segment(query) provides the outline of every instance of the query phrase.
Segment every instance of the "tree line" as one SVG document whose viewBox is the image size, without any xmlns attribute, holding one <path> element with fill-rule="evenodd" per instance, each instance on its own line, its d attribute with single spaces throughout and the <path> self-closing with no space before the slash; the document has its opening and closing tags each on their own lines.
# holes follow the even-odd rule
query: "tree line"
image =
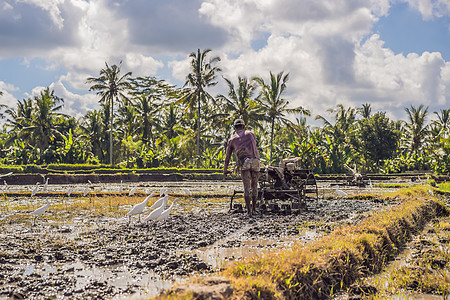
<svg viewBox="0 0 450 300">
<path fill-rule="evenodd" d="M 212 95 L 207 91 L 218 82 L 220 57 L 211 55 L 211 49 L 199 50 L 190 54 L 190 70 L 183 87 L 179 88 L 153 76 L 133 77 L 131 72 L 123 73 L 120 65 L 105 65 L 97 77 L 90 77 L 86 79 L 90 91 L 95 91 L 99 98 L 99 109 L 89 111 L 80 119 L 60 113 L 65 101 L 48 88 L 35 97 L 19 100 L 16 107 L 1 106 L 1 117 L 5 119 L 0 131 L 0 163 L 10 165 L 64 163 L 106 164 L 138 168 L 175 167 L 222 168 L 226 144 L 232 133 L 232 124 L 235 118 L 242 118 L 251 129 L 255 132 L 262 161 L 266 164 L 277 164 L 280 159 L 292 156 L 301 157 L 304 168 L 311 168 L 317 173 L 342 173 L 355 164 L 361 172 L 377 172 L 392 173 L 413 170 L 430 170 L 434 172 L 448 174 L 450 165 L 449 120 L 450 108 L 431 113 L 424 105 L 406 107 L 407 120 L 391 121 L 384 112 L 373 112 L 368 102 L 360 107 L 346 107 L 340 104 L 329 109 L 332 119 L 319 115 L 313 117 L 321 122 L 323 126 L 312 126 L 306 123 L 312 112 L 302 106 L 291 107 L 285 95 L 290 74 L 269 72 L 269 81 L 260 77 L 248 78 L 239 76 L 235 81 L 224 77 L 229 92 L 225 95 Z M 431 115 L 435 117 L 432 121 L 428 120 Z"/>
</svg>

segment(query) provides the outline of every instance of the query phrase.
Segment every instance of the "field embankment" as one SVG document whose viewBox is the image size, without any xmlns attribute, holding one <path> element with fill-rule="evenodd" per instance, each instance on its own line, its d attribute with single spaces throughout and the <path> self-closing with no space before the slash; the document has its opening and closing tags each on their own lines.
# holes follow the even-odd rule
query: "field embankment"
<svg viewBox="0 0 450 300">
<path fill-rule="evenodd" d="M 235 263 L 222 272 L 222 279 L 202 279 L 196 288 L 177 288 L 159 298 L 195 298 L 202 299 L 215 293 L 226 298 L 245 299 L 327 299 L 338 292 L 349 289 L 358 279 L 378 273 L 399 253 L 403 246 L 422 230 L 427 223 L 435 217 L 448 216 L 449 211 L 444 204 L 429 194 L 428 187 L 418 186 L 413 188 L 403 189 L 394 195 L 388 197 L 396 199 L 400 203 L 375 213 L 357 224 L 336 229 L 328 235 L 314 242 L 304 245 L 300 244 L 294 245 L 291 249 L 255 257 Z M 209 289 L 204 285 L 210 285 Z"/>
</svg>

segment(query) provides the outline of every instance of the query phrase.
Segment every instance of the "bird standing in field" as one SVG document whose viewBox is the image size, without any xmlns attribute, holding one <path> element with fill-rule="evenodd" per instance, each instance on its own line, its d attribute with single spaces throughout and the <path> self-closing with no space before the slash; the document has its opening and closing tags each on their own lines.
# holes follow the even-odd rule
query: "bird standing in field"
<svg viewBox="0 0 450 300">
<path fill-rule="evenodd" d="M 149 209 L 150 211 L 157 208 L 161 206 L 165 203 L 166 203 L 169 196 L 167 195 L 157 200 Z"/>
<path fill-rule="evenodd" d="M 432 189 L 431 188 L 430 186 L 428 191 L 431 196 L 434 196 L 434 193 Z"/>
<path fill-rule="evenodd" d="M 31 197 L 35 196 L 38 190 L 39 186 L 39 182 L 37 182 L 35 186 L 32 190 L 31 195 Z"/>
<path fill-rule="evenodd" d="M 50 204 L 50 203 L 47 197 L 46 201 L 47 203 L 43 206 L 37 209 L 30 213 L 30 215 L 34 216 L 34 223 L 36 219 L 37 218 L 44 214 L 47 209 L 49 208 Z"/>
<path fill-rule="evenodd" d="M 348 195 L 347 193 L 341 190 L 336 187 L 336 189 L 335 189 L 337 194 L 342 197 L 344 197 Z"/>
<path fill-rule="evenodd" d="M 186 188 L 182 188 L 182 190 L 187 196 L 191 196 L 192 194 L 190 190 Z"/>
<path fill-rule="evenodd" d="M 83 196 L 86 196 L 87 195 L 89 190 L 89 186 L 87 185 L 86 185 L 83 192 Z"/>
<path fill-rule="evenodd" d="M 147 205 L 148 202 L 151 197 L 153 197 L 153 194 L 147 196 L 144 201 L 135 205 L 134 206 L 127 214 L 129 217 L 129 223 L 132 215 L 134 215 L 138 214 L 139 216 L 139 222 L 140 220 L 140 215 L 143 211 Z"/>
<path fill-rule="evenodd" d="M 157 218 L 156 220 L 158 221 L 167 219 L 169 216 L 172 210 L 175 203 L 181 199 L 176 198 L 172 203 L 170 207 L 162 212 Z"/>
<path fill-rule="evenodd" d="M 135 194 L 137 187 L 138 186 L 136 186 L 132 188 L 129 193 L 129 196 L 133 196 Z"/>
<path fill-rule="evenodd" d="M 47 177 L 43 187 L 43 191 L 45 192 L 47 190 L 49 178 Z"/>
<path fill-rule="evenodd" d="M 373 188 L 373 187 L 370 177 L 369 180 L 369 187 L 371 191 Z"/>
<path fill-rule="evenodd" d="M 160 197 L 164 196 L 162 195 L 167 195 L 168 193 L 168 188 L 165 186 L 163 186 L 160 190 Z"/>
<path fill-rule="evenodd" d="M 123 191 L 123 182 L 121 179 L 119 189 L 119 193 L 120 195 Z"/>
<path fill-rule="evenodd" d="M 69 184 L 68 191 L 67 192 L 69 198 L 71 196 L 72 188 L 71 184 L 70 186 Z"/>
<path fill-rule="evenodd" d="M 163 212 L 168 200 L 168 196 L 167 195 L 161 199 L 164 199 L 161 201 L 163 201 L 162 205 L 157 208 L 150 213 L 143 221 L 146 222 L 150 220 L 156 220 L 161 214 Z"/>
</svg>

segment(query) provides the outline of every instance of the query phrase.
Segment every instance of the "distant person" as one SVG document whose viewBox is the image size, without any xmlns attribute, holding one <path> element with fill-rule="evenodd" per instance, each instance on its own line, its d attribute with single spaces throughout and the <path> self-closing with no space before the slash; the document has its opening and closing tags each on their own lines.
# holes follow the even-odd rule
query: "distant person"
<svg viewBox="0 0 450 300">
<path fill-rule="evenodd" d="M 244 188 L 244 197 L 249 217 L 252 216 L 256 211 L 256 204 L 258 191 L 257 189 L 260 167 L 259 155 L 256 144 L 256 139 L 254 133 L 248 130 L 245 130 L 245 122 L 241 119 L 236 119 L 234 122 L 235 133 L 228 142 L 224 164 L 224 168 L 223 172 L 224 176 L 233 171 L 228 171 L 228 167 L 232 153 L 235 152 L 237 159 L 237 166 L 240 170 Z"/>
</svg>

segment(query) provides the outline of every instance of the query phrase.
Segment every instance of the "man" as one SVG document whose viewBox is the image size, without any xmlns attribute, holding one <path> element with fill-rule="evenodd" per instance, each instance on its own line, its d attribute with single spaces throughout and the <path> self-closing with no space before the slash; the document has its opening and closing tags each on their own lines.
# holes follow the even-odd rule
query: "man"
<svg viewBox="0 0 450 300">
<path fill-rule="evenodd" d="M 234 151 L 237 157 L 237 165 L 241 172 L 241 176 L 244 187 L 244 197 L 248 213 L 251 216 L 256 211 L 257 189 L 260 168 L 259 155 L 256 144 L 256 139 L 254 133 L 245 129 L 245 122 L 241 119 L 236 119 L 234 122 L 235 133 L 228 142 L 223 172 L 224 176 L 232 172 L 227 169 L 230 161 L 231 155 Z"/>
</svg>

